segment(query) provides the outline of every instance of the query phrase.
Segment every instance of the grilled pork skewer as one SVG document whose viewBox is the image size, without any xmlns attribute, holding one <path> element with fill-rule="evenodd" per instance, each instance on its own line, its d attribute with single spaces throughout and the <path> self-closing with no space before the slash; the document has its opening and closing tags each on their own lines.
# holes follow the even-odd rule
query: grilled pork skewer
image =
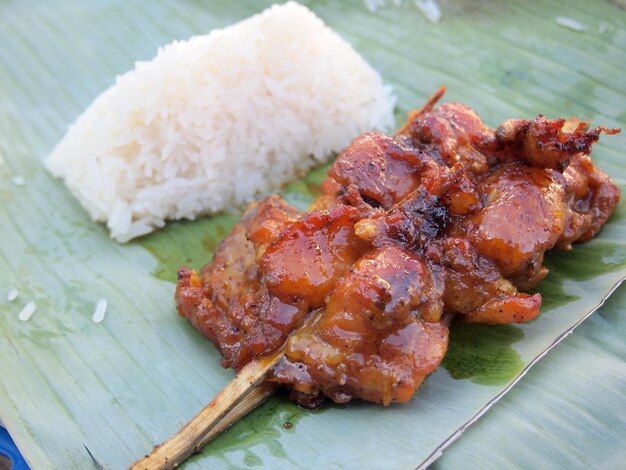
<svg viewBox="0 0 626 470">
<path fill-rule="evenodd" d="M 341 404 L 357 398 L 387 405 L 409 401 L 426 376 L 437 368 L 447 349 L 449 316 L 456 313 L 467 323 L 500 324 L 530 321 L 538 314 L 542 296 L 523 292 L 534 288 L 549 272 L 541 263 L 548 249 L 571 249 L 573 243 L 590 239 L 600 230 L 619 200 L 619 188 L 587 156 L 601 133 L 614 134 L 620 130 L 599 128 L 587 130 L 587 123 L 560 119 L 506 120 L 497 130 L 486 128 L 474 111 L 459 103 L 446 103 L 434 109 L 443 87 L 393 136 L 372 132 L 357 137 L 337 158 L 321 187 L 322 193 L 308 213 L 300 213 L 276 195 L 253 205 L 216 250 L 213 260 L 198 273 L 186 267 L 179 269 L 176 294 L 177 310 L 220 349 L 223 365 L 241 372 L 188 426 L 132 468 L 170 468 L 196 451 L 230 423 L 263 399 L 264 391 L 254 386 L 269 381 L 291 387 L 291 397 L 304 407 L 318 406 L 325 396 Z"/>
</svg>

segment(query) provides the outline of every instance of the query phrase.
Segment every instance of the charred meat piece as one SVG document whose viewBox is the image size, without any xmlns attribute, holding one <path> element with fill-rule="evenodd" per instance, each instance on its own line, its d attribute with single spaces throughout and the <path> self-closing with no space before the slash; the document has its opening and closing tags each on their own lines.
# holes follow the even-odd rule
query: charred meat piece
<svg viewBox="0 0 626 470">
<path fill-rule="evenodd" d="M 537 294 L 531 296 L 520 292 L 509 280 L 504 277 L 495 261 L 481 254 L 467 238 L 447 237 L 431 244 L 425 254 L 431 266 L 442 267 L 445 278 L 445 287 L 443 295 L 445 311 L 462 314 L 465 322 L 497 324 L 519 323 L 531 320 L 537 316 L 541 303 L 541 296 Z"/>
<path fill-rule="evenodd" d="M 399 136 L 390 136 L 378 133 L 367 133 L 358 137 L 345 149 L 338 156 L 334 164 L 329 171 L 328 176 L 322 187 L 323 193 L 336 198 L 336 202 L 347 202 L 342 197 L 350 185 L 354 186 L 364 201 L 374 207 L 380 207 L 388 209 L 401 200 L 418 186 L 423 167 L 428 157 L 418 150 L 410 145 L 409 139 Z"/>
<path fill-rule="evenodd" d="M 561 118 L 552 120 L 541 115 L 531 120 L 511 119 L 504 122 L 497 128 L 496 135 L 498 143 L 504 145 L 508 152 L 508 157 L 513 160 L 523 162 L 533 166 L 555 169 L 562 172 L 569 164 L 571 158 L 581 154 L 586 155 L 590 153 L 592 145 L 597 142 L 601 133 L 614 134 L 620 130 L 600 127 L 590 130 L 586 130 L 588 123 L 577 120 L 566 120 Z"/>
<path fill-rule="evenodd" d="M 476 174 L 482 174 L 488 170 L 488 155 L 482 150 L 495 146 L 495 135 L 493 130 L 486 127 L 475 112 L 465 105 L 458 103 L 444 103 L 438 109 L 418 115 L 408 126 L 408 133 L 411 137 L 414 145 L 419 148 L 424 148 L 430 156 L 447 166 L 451 167 L 457 163 L 462 164 L 466 171 Z"/>
<path fill-rule="evenodd" d="M 392 243 L 396 243 L 414 251 L 420 251 L 430 241 L 442 234 L 450 222 L 449 213 L 438 197 L 433 195 L 421 185 L 416 191 L 395 207 L 377 217 L 361 219 L 356 225 L 356 233 L 362 239 L 375 246 L 382 246 Z"/>
</svg>

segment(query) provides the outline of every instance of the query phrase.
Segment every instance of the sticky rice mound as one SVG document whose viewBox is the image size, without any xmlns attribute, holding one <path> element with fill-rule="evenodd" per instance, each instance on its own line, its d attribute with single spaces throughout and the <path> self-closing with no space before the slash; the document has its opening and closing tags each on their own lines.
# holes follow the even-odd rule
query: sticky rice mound
<svg viewBox="0 0 626 470">
<path fill-rule="evenodd" d="M 62 178 L 94 220 L 105 222 L 113 239 L 124 242 L 163 226 L 166 220 L 193 219 L 200 215 L 238 208 L 247 202 L 271 192 L 315 166 L 326 161 L 361 132 L 373 129 L 388 130 L 393 124 L 394 97 L 379 75 L 353 48 L 304 6 L 290 2 L 269 9 L 235 25 L 184 41 L 176 41 L 160 49 L 153 60 L 136 64 L 133 70 L 117 78 L 116 83 L 97 98 L 77 120 L 46 160 L 47 167 L 54 175 Z"/>
</svg>

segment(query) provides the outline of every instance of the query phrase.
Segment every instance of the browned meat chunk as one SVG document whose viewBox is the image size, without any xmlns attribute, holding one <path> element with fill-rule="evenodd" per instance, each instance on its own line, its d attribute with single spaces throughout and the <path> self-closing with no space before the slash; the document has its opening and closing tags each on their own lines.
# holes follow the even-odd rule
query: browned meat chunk
<svg viewBox="0 0 626 470">
<path fill-rule="evenodd" d="M 340 153 L 328 174 L 328 180 L 322 187 L 323 191 L 330 196 L 337 197 L 340 202 L 346 202 L 341 198 L 347 187 L 353 185 L 366 203 L 376 207 L 390 208 L 418 186 L 423 162 L 426 156 L 409 144 L 408 139 L 398 136 L 389 136 L 378 133 L 367 133 L 358 137 L 345 149 Z"/>
<path fill-rule="evenodd" d="M 480 253 L 496 261 L 505 277 L 512 276 L 530 264 L 537 253 L 542 253 L 554 246 L 563 231 L 565 222 L 565 193 L 562 175 L 548 170 L 524 166 L 514 165 L 499 168 L 483 181 L 480 187 L 484 208 L 476 214 L 468 218 L 464 223 L 467 236 Z"/>
<path fill-rule="evenodd" d="M 580 154 L 571 159 L 571 163 L 565 171 L 567 210 L 565 228 L 556 246 L 561 249 L 571 249 L 573 243 L 577 241 L 588 241 L 596 235 L 609 218 L 620 199 L 620 192 L 615 182 L 603 171 L 592 163 L 588 156 Z"/>
<path fill-rule="evenodd" d="M 267 248 L 262 260 L 262 267 L 268 289 L 271 293 L 286 302 L 303 302 L 311 309 L 323 307 L 326 297 L 334 287 L 337 281 L 369 247 L 354 234 L 354 225 L 358 216 L 357 210 L 349 206 L 339 205 L 327 211 L 315 211 L 306 215 L 286 228 L 274 243 Z"/>
<path fill-rule="evenodd" d="M 496 324 L 519 323 L 531 320 L 538 315 L 542 297 L 538 294 L 530 296 L 519 292 L 511 282 L 504 278 L 496 263 L 482 254 L 465 238 L 446 238 L 430 247 L 426 255 L 435 265 L 444 267 L 445 279 L 445 287 L 443 298 L 446 311 L 462 313 L 466 322 Z"/>
<path fill-rule="evenodd" d="M 578 120 L 568 121 L 562 118 L 551 120 L 541 115 L 531 120 L 510 119 L 502 123 L 496 131 L 497 142 L 504 144 L 513 159 L 534 166 L 562 171 L 569 165 L 571 158 L 577 155 L 590 153 L 592 144 L 598 141 L 600 135 L 603 131 L 611 135 L 620 131 L 616 129 L 608 129 L 601 127 L 586 131 L 587 123 Z"/>
<path fill-rule="evenodd" d="M 416 117 L 408 126 L 408 132 L 416 146 L 425 148 L 432 157 L 450 167 L 458 163 L 462 164 L 466 170 L 475 174 L 481 174 L 488 170 L 488 157 L 481 149 L 491 147 L 495 138 L 493 129 L 486 128 L 475 112 L 465 105 L 458 103 L 445 103 L 433 111 L 424 113 Z"/>
<path fill-rule="evenodd" d="M 212 261 L 203 268 L 200 276 L 186 267 L 179 269 L 176 296 L 178 313 L 190 320 L 195 327 L 218 347 L 223 356 L 222 364 L 226 367 L 240 368 L 255 357 L 272 352 L 282 345 L 291 331 L 301 324 L 308 309 L 301 302 L 285 303 L 270 295 L 258 269 L 254 245 L 249 239 L 246 227 L 251 228 L 259 247 L 269 243 L 278 236 L 281 225 L 295 218 L 297 211 L 279 199 L 274 197 L 252 206 L 241 221 L 221 243 Z"/>
</svg>

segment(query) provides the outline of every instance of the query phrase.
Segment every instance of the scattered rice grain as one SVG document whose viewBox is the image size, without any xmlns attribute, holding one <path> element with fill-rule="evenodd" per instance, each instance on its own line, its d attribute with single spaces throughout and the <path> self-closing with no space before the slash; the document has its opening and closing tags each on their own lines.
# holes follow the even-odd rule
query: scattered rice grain
<svg viewBox="0 0 626 470">
<path fill-rule="evenodd" d="M 17 299 L 19 295 L 19 293 L 17 289 L 14 288 L 10 290 L 7 295 L 7 300 L 12 302 L 13 301 Z"/>
<path fill-rule="evenodd" d="M 26 182 L 25 178 L 22 176 L 18 175 L 13 178 L 13 184 L 17 186 L 24 186 Z"/>
<path fill-rule="evenodd" d="M 25 322 L 29 321 L 32 316 L 36 310 L 36 308 L 37 308 L 35 303 L 31 301 L 27 303 L 27 304 L 19 314 L 18 317 L 19 320 Z"/>
<path fill-rule="evenodd" d="M 428 21 L 434 24 L 439 23 L 442 17 L 442 13 L 440 8 L 435 0 L 414 0 L 415 5 L 421 12 L 425 16 Z"/>
<path fill-rule="evenodd" d="M 585 26 L 576 20 L 572 18 L 563 16 L 557 16 L 555 19 L 559 25 L 574 31 L 581 32 L 585 31 Z"/>
<path fill-rule="evenodd" d="M 376 13 L 381 7 L 385 6 L 386 0 L 364 0 L 364 3 L 367 10 L 373 13 Z"/>
<path fill-rule="evenodd" d="M 99 323 L 102 322 L 105 316 L 106 311 L 107 307 L 107 300 L 105 299 L 100 299 L 98 302 L 92 317 L 92 319 L 95 323 Z"/>
</svg>

